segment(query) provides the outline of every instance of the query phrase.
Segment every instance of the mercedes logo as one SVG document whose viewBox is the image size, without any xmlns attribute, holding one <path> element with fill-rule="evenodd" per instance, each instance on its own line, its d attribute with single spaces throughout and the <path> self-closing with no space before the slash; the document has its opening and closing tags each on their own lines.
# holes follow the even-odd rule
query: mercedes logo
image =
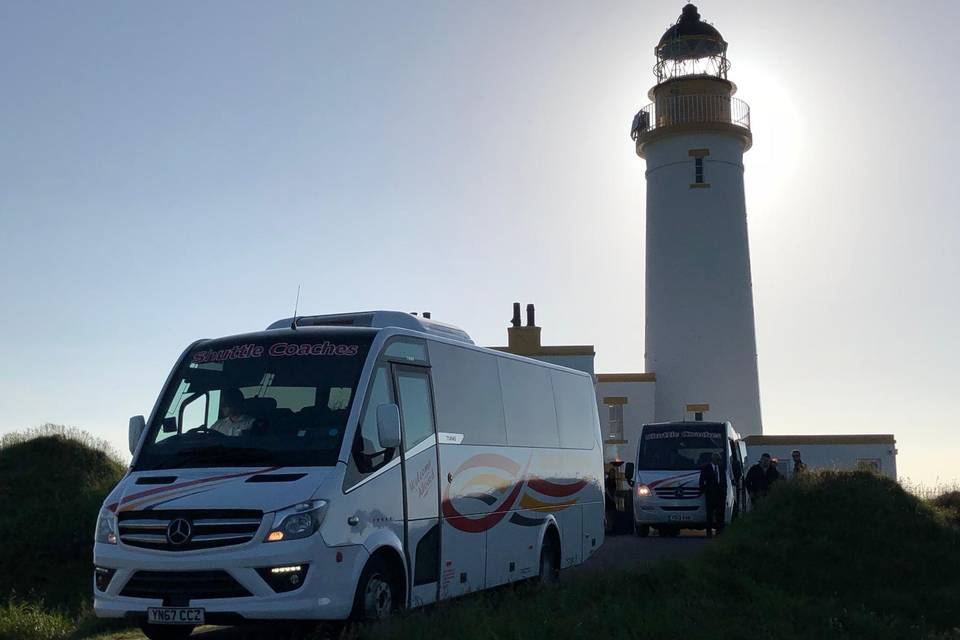
<svg viewBox="0 0 960 640">
<path fill-rule="evenodd" d="M 683 492 L 682 487 L 677 487 L 676 492 L 676 498 L 682 498 L 683 496 Z"/>
<path fill-rule="evenodd" d="M 182 545 L 189 541 L 192 534 L 192 526 L 190 522 L 184 518 L 176 518 L 170 522 L 167 528 L 166 535 L 169 542 L 176 546 Z"/>
</svg>

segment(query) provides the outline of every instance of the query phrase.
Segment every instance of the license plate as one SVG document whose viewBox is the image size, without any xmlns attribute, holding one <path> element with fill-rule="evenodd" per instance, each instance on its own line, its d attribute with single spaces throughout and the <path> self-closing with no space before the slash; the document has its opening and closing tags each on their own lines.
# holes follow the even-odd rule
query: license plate
<svg viewBox="0 0 960 640">
<path fill-rule="evenodd" d="M 669 521 L 692 521 L 693 516 L 689 514 L 673 514 L 669 516 Z"/>
<path fill-rule="evenodd" d="M 161 607 L 163 608 L 148 608 L 147 611 L 148 622 L 152 624 L 193 625 L 204 625 L 205 609 L 199 608 Z"/>
</svg>

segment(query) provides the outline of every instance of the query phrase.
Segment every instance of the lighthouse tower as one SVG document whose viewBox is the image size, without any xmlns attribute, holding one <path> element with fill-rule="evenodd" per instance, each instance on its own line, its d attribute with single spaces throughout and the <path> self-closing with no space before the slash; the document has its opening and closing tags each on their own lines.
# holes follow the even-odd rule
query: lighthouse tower
<svg viewBox="0 0 960 640">
<path fill-rule="evenodd" d="M 743 177 L 743 154 L 752 144 L 748 105 L 735 97 L 736 87 L 728 78 L 727 44 L 716 28 L 702 21 L 695 5 L 686 4 L 677 23 L 668 29 L 655 48 L 657 84 L 648 92 L 652 102 L 634 117 L 632 133 L 638 155 L 646 160 L 646 371 L 656 373 L 655 416 L 657 420 L 684 419 L 687 404 L 709 404 L 709 419 L 730 420 L 742 435 L 762 433 L 750 264 Z"/>
</svg>

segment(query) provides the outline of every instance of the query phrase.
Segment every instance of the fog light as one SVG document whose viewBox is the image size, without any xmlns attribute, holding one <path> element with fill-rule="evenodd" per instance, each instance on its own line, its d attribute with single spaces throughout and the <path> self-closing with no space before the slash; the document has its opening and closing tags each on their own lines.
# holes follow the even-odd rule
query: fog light
<svg viewBox="0 0 960 640">
<path fill-rule="evenodd" d="M 299 564 L 295 566 L 275 567 L 270 569 L 271 574 L 294 573 L 299 572 L 303 569 Z"/>
<path fill-rule="evenodd" d="M 292 591 L 300 587 L 305 579 L 306 574 L 309 566 L 303 563 L 302 565 L 294 565 L 261 568 L 255 569 L 268 585 L 277 593 Z"/>
<path fill-rule="evenodd" d="M 105 592 L 108 587 L 111 580 L 116 571 L 115 569 L 110 569 L 98 567 L 95 567 L 95 585 L 98 591 Z"/>
</svg>

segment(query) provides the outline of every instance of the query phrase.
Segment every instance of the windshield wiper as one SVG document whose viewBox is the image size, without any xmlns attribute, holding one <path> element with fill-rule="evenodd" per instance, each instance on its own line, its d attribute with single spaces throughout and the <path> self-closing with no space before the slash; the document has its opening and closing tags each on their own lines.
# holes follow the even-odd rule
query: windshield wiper
<svg viewBox="0 0 960 640">
<path fill-rule="evenodd" d="M 275 456 L 270 450 L 261 448 L 254 448 L 218 445 L 203 447 L 195 447 L 181 450 L 172 455 L 169 459 L 163 461 L 153 467 L 155 469 L 183 468 L 198 464 L 205 467 L 218 466 L 223 466 L 227 463 L 269 464 L 275 462 Z"/>
</svg>

